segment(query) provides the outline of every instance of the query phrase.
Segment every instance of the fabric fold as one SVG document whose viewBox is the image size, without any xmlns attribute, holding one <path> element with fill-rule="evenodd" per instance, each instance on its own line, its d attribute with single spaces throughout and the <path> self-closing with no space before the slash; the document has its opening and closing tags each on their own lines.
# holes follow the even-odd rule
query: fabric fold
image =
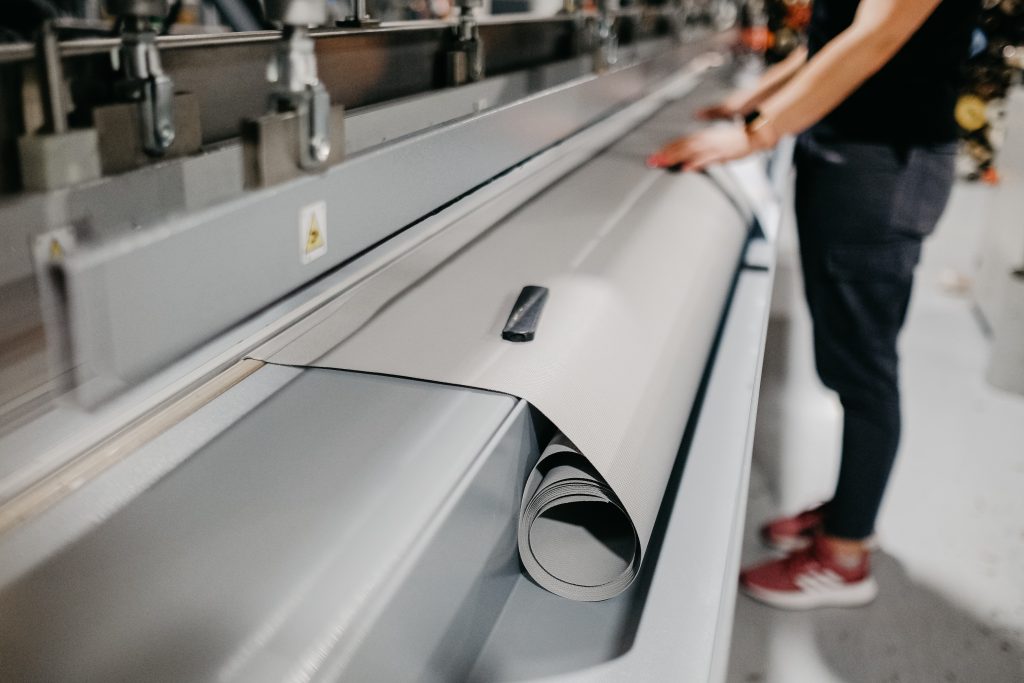
<svg viewBox="0 0 1024 683">
<path fill-rule="evenodd" d="M 501 392 L 527 400 L 561 433 L 547 446 L 525 485 L 518 525 L 518 540 L 523 567 L 545 590 L 577 601 L 613 598 L 631 584 L 640 570 L 685 426 L 725 307 L 750 224 L 719 185 L 699 174 L 672 174 L 643 168 L 643 159 L 608 150 L 439 263 L 432 261 L 430 244 L 373 277 L 348 296 L 293 329 L 253 356 L 272 363 L 372 372 Z M 526 284 L 547 287 L 549 293 L 532 342 L 509 342 L 501 332 L 520 292 Z M 369 304 L 375 291 L 395 292 L 385 302 Z"/>
<path fill-rule="evenodd" d="M 526 571 L 539 585 L 553 593 L 573 600 L 590 601 L 606 600 L 619 594 L 633 582 L 640 568 L 641 546 L 628 512 L 608 485 L 564 435 L 559 433 L 552 440 L 542 454 L 525 487 L 518 529 L 518 543 L 521 560 Z"/>
</svg>

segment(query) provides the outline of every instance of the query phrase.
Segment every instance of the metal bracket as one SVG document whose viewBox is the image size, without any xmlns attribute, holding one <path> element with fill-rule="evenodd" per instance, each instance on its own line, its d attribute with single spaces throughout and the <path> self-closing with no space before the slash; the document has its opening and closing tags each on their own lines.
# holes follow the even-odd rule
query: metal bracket
<svg viewBox="0 0 1024 683">
<path fill-rule="evenodd" d="M 100 177 L 97 131 L 93 128 L 68 129 L 66 87 L 60 55 L 57 34 L 52 22 L 48 21 L 41 26 L 37 44 L 39 86 L 43 108 L 44 123 L 40 130 L 26 134 L 18 139 L 18 147 L 22 186 L 28 191 L 47 191 L 95 179 Z"/>
<path fill-rule="evenodd" d="M 367 4 L 366 0 L 354 0 L 352 14 L 344 19 L 336 22 L 336 26 L 344 28 L 375 28 L 380 26 L 380 20 L 370 16 L 367 8 Z"/>
<path fill-rule="evenodd" d="M 599 4 L 599 15 L 595 18 L 591 18 L 591 25 L 594 67 L 595 71 L 602 73 L 619 62 L 618 50 L 618 36 L 615 26 L 615 19 L 611 17 L 604 1 Z"/>
<path fill-rule="evenodd" d="M 120 66 L 125 78 L 115 86 L 121 98 L 138 103 L 143 147 L 148 154 L 161 157 L 173 143 L 176 137 L 173 108 L 174 94 L 174 85 L 171 79 L 164 73 L 156 43 L 156 32 L 146 17 L 128 16 L 125 20 L 125 26 L 118 54 Z"/>
<path fill-rule="evenodd" d="M 247 120 L 243 127 L 247 187 L 263 187 L 279 183 L 305 172 L 322 170 L 332 163 L 340 161 L 344 147 L 344 115 L 342 106 L 331 106 L 329 93 L 319 79 L 314 45 L 308 26 L 322 24 L 326 19 L 326 5 L 323 0 L 271 0 L 267 5 L 267 18 L 282 25 L 282 36 L 267 67 L 267 79 L 273 86 L 269 99 L 269 112 L 260 118 Z"/>
<path fill-rule="evenodd" d="M 268 67 L 268 80 L 276 85 L 271 95 L 271 110 L 279 113 L 294 112 L 298 115 L 298 130 L 300 138 L 300 166 L 308 170 L 320 169 L 329 158 L 331 151 L 330 118 L 330 96 L 318 78 L 314 48 L 307 28 L 302 26 L 286 26 L 277 50 Z"/>
<path fill-rule="evenodd" d="M 481 0 L 460 0 L 459 4 L 460 12 L 458 24 L 454 29 L 455 44 L 447 53 L 447 84 L 455 86 L 482 80 L 484 76 L 484 47 L 479 34 L 479 26 L 474 10 L 482 4 Z"/>
</svg>

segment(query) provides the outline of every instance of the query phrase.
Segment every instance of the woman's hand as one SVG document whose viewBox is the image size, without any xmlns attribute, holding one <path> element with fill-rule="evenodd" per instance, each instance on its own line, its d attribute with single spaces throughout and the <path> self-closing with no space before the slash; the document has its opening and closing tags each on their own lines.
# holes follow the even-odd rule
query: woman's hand
<svg viewBox="0 0 1024 683">
<path fill-rule="evenodd" d="M 726 101 L 724 101 L 698 110 L 695 115 L 698 120 L 709 121 L 733 119 L 740 113 Z"/>
<path fill-rule="evenodd" d="M 724 120 L 731 120 L 746 113 L 747 108 L 748 94 L 741 92 L 735 92 L 720 102 L 701 109 L 696 112 L 696 119 L 707 121 Z"/>
<path fill-rule="evenodd" d="M 741 158 L 757 151 L 744 128 L 738 125 L 707 128 L 692 135 L 676 139 L 666 144 L 647 159 L 648 166 L 662 168 L 682 164 L 683 170 L 690 171 L 699 171 L 713 164 Z"/>
</svg>

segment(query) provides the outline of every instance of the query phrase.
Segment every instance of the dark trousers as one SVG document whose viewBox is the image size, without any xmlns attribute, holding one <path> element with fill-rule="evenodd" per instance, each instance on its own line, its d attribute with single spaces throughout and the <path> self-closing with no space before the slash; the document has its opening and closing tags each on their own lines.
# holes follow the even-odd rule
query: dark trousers
<svg viewBox="0 0 1024 683">
<path fill-rule="evenodd" d="M 795 203 L 806 295 L 812 319 L 817 372 L 826 386 L 838 393 L 844 412 L 841 466 L 837 487 L 826 513 L 826 534 L 860 540 L 870 536 L 897 451 L 901 427 L 897 339 L 905 319 L 923 239 L 932 232 L 948 200 L 953 181 L 955 145 L 902 148 L 883 144 L 844 142 L 808 132 L 798 140 L 795 160 L 797 175 Z"/>
</svg>

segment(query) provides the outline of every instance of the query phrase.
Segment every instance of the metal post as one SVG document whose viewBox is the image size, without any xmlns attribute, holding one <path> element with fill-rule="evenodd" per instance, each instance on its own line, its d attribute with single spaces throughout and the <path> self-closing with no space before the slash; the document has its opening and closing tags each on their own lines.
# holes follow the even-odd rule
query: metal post
<svg viewBox="0 0 1024 683">
<path fill-rule="evenodd" d="M 448 85 L 457 85 L 482 80 L 484 76 L 484 48 L 479 33 L 479 27 L 475 14 L 476 8 L 481 6 L 483 0 L 460 0 L 458 5 L 460 9 L 459 20 L 454 32 L 455 45 L 448 53 Z"/>
<path fill-rule="evenodd" d="M 277 0 L 266 4 L 268 19 L 284 23 L 283 35 L 277 50 L 268 67 L 268 78 L 275 86 L 271 98 L 272 109 L 279 111 L 295 111 L 299 118 L 300 150 L 300 165 L 307 169 L 320 168 L 328 159 L 331 151 L 330 120 L 330 97 L 318 77 L 315 53 L 308 26 L 323 23 L 326 19 L 326 3 L 322 0 L 307 0 L 295 1 Z"/>
<path fill-rule="evenodd" d="M 370 16 L 367 5 L 367 0 L 353 0 L 352 10 L 352 14 L 345 19 L 336 22 L 336 26 L 348 28 L 372 28 L 380 25 L 381 21 Z"/>
<path fill-rule="evenodd" d="M 44 132 L 56 134 L 67 133 L 67 108 L 64 101 L 64 75 L 59 50 L 58 38 L 51 21 L 45 21 L 41 27 L 37 44 L 37 48 L 40 76 L 40 86 L 43 102 L 44 122 Z"/>
<path fill-rule="evenodd" d="M 595 71 L 601 72 L 618 63 L 618 38 L 614 23 L 614 19 L 609 11 L 608 0 L 598 0 L 598 17 L 593 29 L 595 42 L 593 54 Z"/>
<path fill-rule="evenodd" d="M 163 18 L 167 12 L 167 0 L 104 0 L 108 11 L 123 19 L 122 42 L 119 52 L 120 66 L 124 79 L 116 86 L 122 97 L 139 103 L 143 147 L 148 154 L 162 156 L 173 143 L 176 137 L 173 110 L 174 88 L 173 82 L 163 71 L 156 43 L 157 34 L 152 22 L 153 17 Z"/>
</svg>

